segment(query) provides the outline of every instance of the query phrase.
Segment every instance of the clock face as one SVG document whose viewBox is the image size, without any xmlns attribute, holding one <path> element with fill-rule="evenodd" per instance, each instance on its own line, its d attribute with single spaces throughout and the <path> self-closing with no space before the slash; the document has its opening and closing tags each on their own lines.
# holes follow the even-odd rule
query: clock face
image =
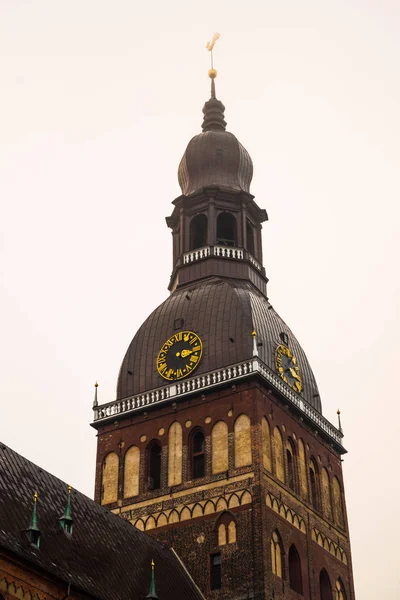
<svg viewBox="0 0 400 600">
<path fill-rule="evenodd" d="M 297 363 L 297 359 L 285 345 L 278 345 L 276 352 L 276 365 L 281 378 L 293 389 L 297 392 L 300 392 L 302 388 L 302 382 L 300 369 Z"/>
<path fill-rule="evenodd" d="M 172 381 L 181 379 L 187 377 L 197 366 L 201 360 L 202 352 L 202 343 L 200 337 L 192 331 L 181 331 L 170 337 L 163 345 L 158 355 L 156 364 L 158 373 L 165 379 Z"/>
</svg>

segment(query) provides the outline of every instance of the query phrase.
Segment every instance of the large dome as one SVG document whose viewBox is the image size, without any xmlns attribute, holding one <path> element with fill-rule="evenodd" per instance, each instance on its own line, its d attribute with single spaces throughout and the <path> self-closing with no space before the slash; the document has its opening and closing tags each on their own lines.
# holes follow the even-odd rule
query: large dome
<svg viewBox="0 0 400 600">
<path fill-rule="evenodd" d="M 259 358 L 271 369 L 276 372 L 275 356 L 277 346 L 282 343 L 281 334 L 288 335 L 288 346 L 296 357 L 300 368 L 303 384 L 301 396 L 321 413 L 321 404 L 316 382 L 305 353 L 289 328 L 275 311 L 264 295 L 249 282 L 241 280 L 214 277 L 202 282 L 176 290 L 150 315 L 137 332 L 130 345 L 121 366 L 117 387 L 117 399 L 124 398 L 163 386 L 167 383 L 158 373 L 156 367 L 156 358 L 163 343 L 175 333 L 176 328 L 193 331 L 200 336 L 203 343 L 203 357 L 194 374 L 199 375 L 252 358 L 252 331 L 256 329 L 259 346 Z"/>
</svg>

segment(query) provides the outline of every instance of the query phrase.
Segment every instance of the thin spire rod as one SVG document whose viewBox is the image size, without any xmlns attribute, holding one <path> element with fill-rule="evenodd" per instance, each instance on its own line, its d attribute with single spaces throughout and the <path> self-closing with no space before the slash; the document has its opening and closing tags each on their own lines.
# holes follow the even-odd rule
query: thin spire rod
<svg viewBox="0 0 400 600">
<path fill-rule="evenodd" d="M 212 36 L 211 42 L 207 42 L 206 47 L 209 52 L 210 52 L 211 68 L 208 73 L 208 74 L 211 79 L 211 98 L 214 99 L 216 98 L 215 85 L 215 79 L 217 75 L 217 71 L 214 69 L 213 58 L 213 49 L 216 42 L 219 39 L 220 35 L 219 33 L 214 33 L 213 38 Z"/>
</svg>

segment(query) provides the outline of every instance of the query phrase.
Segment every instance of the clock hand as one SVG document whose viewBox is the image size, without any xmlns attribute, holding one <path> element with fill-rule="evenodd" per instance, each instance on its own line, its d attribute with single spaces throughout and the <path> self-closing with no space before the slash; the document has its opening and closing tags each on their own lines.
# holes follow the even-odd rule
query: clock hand
<svg viewBox="0 0 400 600">
<path fill-rule="evenodd" d="M 297 373 L 294 368 L 291 368 L 289 369 L 292 376 L 296 379 L 300 380 L 300 376 Z"/>
<path fill-rule="evenodd" d="M 177 352 L 176 355 L 177 357 L 181 356 L 183 358 L 187 357 L 189 355 L 193 352 L 193 350 L 189 350 L 185 349 L 181 351 L 183 352 Z"/>
</svg>

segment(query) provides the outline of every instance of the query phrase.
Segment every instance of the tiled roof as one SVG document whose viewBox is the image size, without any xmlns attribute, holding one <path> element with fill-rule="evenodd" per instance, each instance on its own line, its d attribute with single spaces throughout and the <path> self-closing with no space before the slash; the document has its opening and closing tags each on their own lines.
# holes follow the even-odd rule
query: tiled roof
<svg viewBox="0 0 400 600">
<path fill-rule="evenodd" d="M 72 536 L 63 532 L 58 521 L 65 509 L 67 497 L 67 485 L 63 482 L 4 445 L 0 444 L 0 548 L 6 549 L 38 567 L 97 598 L 107 600 L 140 600 L 146 597 L 149 587 L 151 572 L 151 560 L 154 559 L 156 568 L 156 584 L 159 600 L 200 600 L 202 596 L 173 552 L 152 538 L 136 529 L 128 522 L 113 514 L 84 495 L 73 489 L 71 498 L 73 523 Z M 40 549 L 30 544 L 24 531 L 28 528 L 33 504 L 32 499 L 34 491 L 38 491 L 37 513 L 41 534 Z"/>
</svg>

